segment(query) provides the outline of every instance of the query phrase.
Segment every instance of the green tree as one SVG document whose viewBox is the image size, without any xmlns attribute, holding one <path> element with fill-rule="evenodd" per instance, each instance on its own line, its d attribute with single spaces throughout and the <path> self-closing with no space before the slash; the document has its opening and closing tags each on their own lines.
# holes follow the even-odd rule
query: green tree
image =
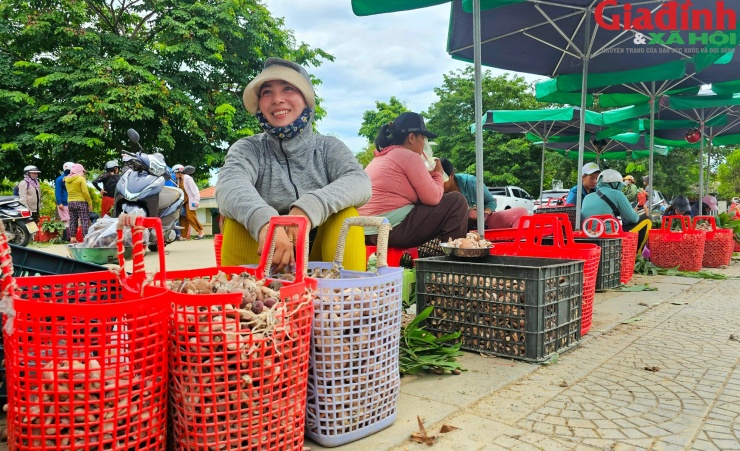
<svg viewBox="0 0 740 451">
<path fill-rule="evenodd" d="M 374 142 L 380 129 L 383 125 L 393 121 L 401 113 L 409 111 L 406 105 L 394 96 L 392 96 L 387 103 L 380 101 L 375 102 L 376 110 L 366 110 L 363 114 L 363 120 L 358 135 L 368 139 L 368 143 L 364 149 L 356 155 L 360 164 L 366 167 L 374 157 L 375 146 Z"/>
<path fill-rule="evenodd" d="M 474 94 L 474 71 L 472 66 L 445 74 L 442 87 L 434 89 L 438 99 L 425 114 L 429 119 L 426 127 L 440 136 L 434 140 L 439 144 L 435 149 L 435 155 L 449 158 L 455 166 L 457 172 L 475 174 L 475 135 L 470 131 L 475 119 Z M 541 147 L 533 146 L 519 135 L 506 135 L 496 132 L 484 131 L 484 180 L 486 184 L 517 184 L 532 193 L 539 193 L 540 175 Z M 526 83 L 523 77 L 508 75 L 493 77 L 489 71 L 482 73 L 483 110 L 502 109 L 533 109 L 543 107 L 536 100 L 531 86 Z"/>
<path fill-rule="evenodd" d="M 739 195 L 740 193 L 740 149 L 734 149 L 727 157 L 725 163 L 720 164 L 717 170 L 717 178 L 719 181 L 719 186 L 718 193 L 721 198 L 730 199 Z"/>
<path fill-rule="evenodd" d="M 260 130 L 255 118 L 246 112 L 241 101 L 244 87 L 260 70 L 266 57 L 278 55 L 312 67 L 334 58 L 322 50 L 296 43 L 291 30 L 285 29 L 283 19 L 272 17 L 261 0 L 227 0 L 215 2 L 193 2 L 184 0 L 115 2 L 60 0 L 50 2 L 3 0 L 0 4 L 0 97 L 0 170 L 9 174 L 25 164 L 36 164 L 46 174 L 58 174 L 63 161 L 77 161 L 91 167 L 99 167 L 127 147 L 126 129 L 136 128 L 147 151 L 161 151 L 170 163 L 181 162 L 199 167 L 197 174 L 207 178 L 209 169 L 223 164 L 226 147 L 238 138 L 256 133 Z M 317 106 L 317 118 L 325 113 Z"/>
</svg>

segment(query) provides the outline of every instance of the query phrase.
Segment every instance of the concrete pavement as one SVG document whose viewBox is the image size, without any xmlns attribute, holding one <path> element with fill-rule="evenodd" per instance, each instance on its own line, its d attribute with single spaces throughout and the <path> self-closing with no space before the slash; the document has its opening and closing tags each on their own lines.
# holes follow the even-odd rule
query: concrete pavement
<svg viewBox="0 0 740 451">
<path fill-rule="evenodd" d="M 428 432 L 437 436 L 433 450 L 740 450 L 740 340 L 740 279 L 710 280 L 660 276 L 648 277 L 636 276 L 632 283 L 647 283 L 659 289 L 653 292 L 608 292 L 596 294 L 593 327 L 580 346 L 559 356 L 557 365 L 536 365 L 500 358 L 486 357 L 467 352 L 460 360 L 467 371 L 460 375 L 424 375 L 403 377 L 397 419 L 391 427 L 370 436 L 332 450 L 422 450 L 430 447 L 409 441 L 410 434 L 418 430 L 417 415 L 423 420 Z M 215 262 L 212 239 L 174 243 L 167 247 L 166 264 L 170 270 L 214 266 Z M 734 260 L 732 266 L 717 271 L 739 278 L 740 264 Z M 63 245 L 44 249 L 59 255 L 67 255 Z M 156 270 L 156 256 L 148 255 L 147 270 Z M 460 429 L 439 435 L 443 423 Z M 311 450 L 328 449 L 306 441 Z"/>
</svg>

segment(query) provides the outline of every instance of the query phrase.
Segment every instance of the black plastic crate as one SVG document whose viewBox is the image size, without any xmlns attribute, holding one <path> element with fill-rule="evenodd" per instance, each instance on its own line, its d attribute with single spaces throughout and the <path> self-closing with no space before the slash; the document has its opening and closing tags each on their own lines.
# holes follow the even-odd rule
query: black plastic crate
<svg viewBox="0 0 740 451">
<path fill-rule="evenodd" d="M 575 238 L 575 242 L 584 243 L 595 244 L 601 247 L 601 254 L 596 283 L 596 290 L 601 291 L 619 287 L 621 283 L 622 243 L 622 238 Z"/>
<path fill-rule="evenodd" d="M 28 276 L 67 274 L 104 271 L 108 269 L 104 266 L 93 264 L 51 254 L 11 244 L 10 248 L 15 277 Z"/>
<path fill-rule="evenodd" d="M 431 305 L 435 307 L 425 324 L 427 330 L 437 336 L 461 331 L 461 349 L 534 362 L 543 362 L 554 354 L 569 349 L 580 342 L 583 275 L 583 261 L 520 257 L 488 256 L 474 261 L 465 261 L 451 257 L 438 257 L 416 260 L 417 284 L 417 313 Z"/>
<path fill-rule="evenodd" d="M 571 224 L 573 230 L 578 230 L 578 227 L 576 225 L 576 206 L 552 206 L 550 207 L 540 207 L 532 212 L 535 214 L 567 214 Z"/>
</svg>

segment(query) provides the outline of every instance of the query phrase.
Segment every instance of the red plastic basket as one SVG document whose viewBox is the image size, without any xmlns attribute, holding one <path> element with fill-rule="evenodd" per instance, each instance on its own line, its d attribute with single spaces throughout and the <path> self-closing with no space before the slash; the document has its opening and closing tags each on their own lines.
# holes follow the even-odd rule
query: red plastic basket
<svg viewBox="0 0 740 451">
<path fill-rule="evenodd" d="M 214 237 L 214 249 L 216 262 L 216 266 L 219 267 L 221 266 L 221 252 L 223 240 L 223 235 L 221 234 L 215 234 Z"/>
<path fill-rule="evenodd" d="M 661 229 L 650 229 L 648 245 L 650 252 L 650 261 L 655 265 L 662 268 L 677 268 L 683 271 L 697 271 L 701 270 L 706 238 L 706 232 L 692 230 L 689 216 L 665 216 L 663 220 L 663 225 Z M 671 225 L 677 220 L 681 226 L 681 231 L 675 232 L 671 231 Z"/>
<path fill-rule="evenodd" d="M 108 271 L 81 274 L 28 277 L 18 277 L 13 304 L 15 315 L 8 318 L 4 335 L 8 381 L 8 425 L 10 449 L 39 450 L 101 449 L 137 449 L 164 450 L 166 442 L 167 376 L 167 341 L 169 321 L 169 292 L 161 287 L 138 285 L 134 291 L 130 286 L 144 280 L 144 275 L 129 277 L 123 272 L 118 275 Z M 140 232 L 146 227 L 159 226 L 159 247 L 163 248 L 159 218 L 138 218 L 134 230 L 135 269 L 143 268 L 143 249 Z M 123 262 L 123 244 L 119 240 L 119 260 Z M 160 266 L 165 264 L 160 253 Z"/>
<path fill-rule="evenodd" d="M 637 255 L 638 241 L 639 237 L 637 233 L 629 232 L 620 232 L 620 236 L 622 239 L 622 261 L 620 277 L 620 281 L 622 284 L 626 284 L 630 282 L 633 276 L 634 272 L 635 263 Z"/>
<path fill-rule="evenodd" d="M 514 242 L 518 234 L 518 228 L 507 228 L 505 229 L 490 229 L 484 230 L 484 238 L 489 241 L 494 242 Z"/>
<path fill-rule="evenodd" d="M 271 309 L 272 327 L 262 332 L 243 330 L 245 322 L 239 319 L 253 312 L 239 309 L 243 301 L 242 292 L 207 294 L 173 293 L 173 326 L 170 338 L 170 366 L 174 448 L 180 450 L 238 449 L 243 450 L 303 450 L 311 326 L 314 306 L 306 290 L 315 288 L 315 279 L 304 278 L 308 243 L 297 248 L 296 263 L 301 270 L 297 271 L 295 282 L 283 282 L 279 292 L 279 302 Z M 214 277 L 220 272 L 232 278 L 246 272 L 260 279 L 264 278 L 272 260 L 271 252 L 263 252 L 258 268 L 224 267 L 167 272 L 168 281 Z M 273 227 L 299 225 L 299 236 L 306 236 L 307 222 L 300 216 L 272 217 L 266 243 L 272 243 Z"/>
<path fill-rule="evenodd" d="M 539 214 L 532 216 L 524 216 L 520 218 L 519 227 L 519 234 L 515 242 L 509 243 L 495 243 L 491 251 L 491 255 L 533 257 L 584 260 L 584 267 L 581 336 L 587 334 L 592 324 L 593 308 L 597 275 L 601 252 L 600 246 L 575 242 L 567 215 L 561 214 Z M 544 238 L 551 234 L 553 237 L 551 245 L 543 244 Z"/>
<path fill-rule="evenodd" d="M 708 223 L 712 229 L 711 231 L 706 231 L 706 238 L 702 260 L 702 267 L 715 268 L 728 265 L 731 260 L 734 246 L 733 231 L 730 229 L 717 228 L 715 217 L 711 216 L 696 216 L 693 220 L 693 228 L 696 229 L 697 225 L 702 222 Z"/>
<path fill-rule="evenodd" d="M 633 276 L 639 237 L 636 233 L 624 231 L 621 227 L 619 222 L 615 220 L 614 216 L 610 215 L 596 215 L 588 218 L 589 220 L 593 218 L 601 220 L 614 220 L 611 222 L 607 221 L 608 225 L 615 224 L 617 230 L 611 230 L 611 227 L 604 227 L 603 236 L 608 237 L 622 238 L 622 251 L 620 273 L 620 283 L 625 284 L 629 283 Z M 588 220 L 584 222 L 584 228 L 589 228 Z"/>
</svg>

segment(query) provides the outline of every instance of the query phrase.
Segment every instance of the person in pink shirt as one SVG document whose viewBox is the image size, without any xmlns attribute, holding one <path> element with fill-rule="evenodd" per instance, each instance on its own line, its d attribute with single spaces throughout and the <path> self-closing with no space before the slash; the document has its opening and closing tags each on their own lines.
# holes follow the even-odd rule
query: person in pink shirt
<svg viewBox="0 0 740 451">
<path fill-rule="evenodd" d="M 423 152 L 427 139 L 434 139 L 437 135 L 427 130 L 422 115 L 406 111 L 390 123 L 383 125 L 375 141 L 375 157 L 365 169 L 372 183 L 372 195 L 370 201 L 358 209 L 361 216 L 382 216 L 388 219 L 392 227 L 389 237 L 389 246 L 399 248 L 417 247 L 438 237 L 443 243 L 466 235 L 467 202 L 460 192 L 444 193 L 443 170 L 440 161 L 436 158 L 436 166 L 430 172 L 425 165 Z M 374 230 L 366 230 L 366 243 L 375 245 L 377 238 Z"/>
</svg>

